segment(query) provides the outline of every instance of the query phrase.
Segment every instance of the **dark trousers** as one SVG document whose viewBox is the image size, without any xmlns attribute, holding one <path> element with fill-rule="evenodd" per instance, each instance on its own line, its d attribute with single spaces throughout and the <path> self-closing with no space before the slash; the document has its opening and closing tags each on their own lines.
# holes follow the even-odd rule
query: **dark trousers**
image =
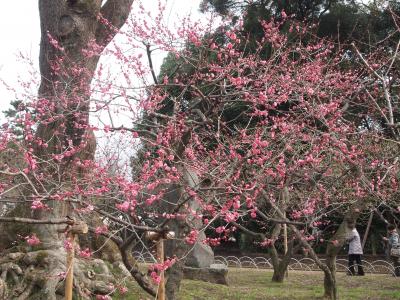
<svg viewBox="0 0 400 300">
<path fill-rule="evenodd" d="M 351 275 L 355 275 L 354 265 L 354 261 L 356 262 L 358 271 L 358 275 L 364 275 L 364 271 L 362 265 L 361 258 L 361 254 L 349 254 L 348 259 L 349 272 Z"/>
<path fill-rule="evenodd" d="M 391 259 L 393 262 L 394 267 L 395 271 L 395 275 L 396 277 L 400 277 L 400 258 L 398 257 L 391 256 Z"/>
</svg>

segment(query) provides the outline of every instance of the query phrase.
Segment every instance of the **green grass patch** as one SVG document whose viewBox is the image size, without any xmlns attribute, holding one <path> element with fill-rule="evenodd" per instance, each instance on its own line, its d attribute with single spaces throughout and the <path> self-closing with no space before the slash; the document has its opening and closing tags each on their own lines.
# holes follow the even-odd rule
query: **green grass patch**
<svg viewBox="0 0 400 300">
<path fill-rule="evenodd" d="M 272 274 L 272 270 L 240 269 L 230 268 L 228 274 L 229 286 L 219 285 L 199 281 L 187 280 L 182 281 L 181 289 L 178 295 L 178 300 L 288 300 L 303 300 L 322 299 L 323 291 L 323 276 L 322 272 L 289 271 L 289 277 L 281 284 L 271 282 Z M 347 276 L 343 273 L 338 273 L 337 278 L 339 289 L 339 298 L 342 300 L 389 300 L 400 299 L 400 278 L 396 278 L 383 274 L 368 274 L 363 277 L 351 277 Z M 137 300 L 143 300 L 152 299 L 135 284 L 132 284 L 126 296 L 117 295 L 112 299 Z"/>
</svg>

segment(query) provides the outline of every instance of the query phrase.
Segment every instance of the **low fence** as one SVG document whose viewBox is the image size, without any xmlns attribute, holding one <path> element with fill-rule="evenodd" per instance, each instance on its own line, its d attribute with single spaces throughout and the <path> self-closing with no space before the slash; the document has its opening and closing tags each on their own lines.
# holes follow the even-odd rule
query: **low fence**
<svg viewBox="0 0 400 300">
<path fill-rule="evenodd" d="M 218 264 L 223 264 L 229 267 L 242 268 L 271 269 L 273 268 L 272 263 L 270 258 L 262 257 L 254 257 L 244 256 L 240 257 L 234 256 L 215 256 L 214 262 Z M 382 274 L 394 274 L 394 267 L 390 262 L 383 260 L 362 260 L 363 268 L 365 273 Z M 288 270 L 315 271 L 321 271 L 311 258 L 292 258 L 288 266 Z M 157 261 L 155 259 L 151 254 L 147 253 L 133 252 L 134 256 L 138 262 L 147 263 L 153 263 Z M 347 259 L 340 258 L 336 260 L 337 272 L 349 272 Z M 326 260 L 320 257 L 320 259 L 323 263 Z"/>
</svg>

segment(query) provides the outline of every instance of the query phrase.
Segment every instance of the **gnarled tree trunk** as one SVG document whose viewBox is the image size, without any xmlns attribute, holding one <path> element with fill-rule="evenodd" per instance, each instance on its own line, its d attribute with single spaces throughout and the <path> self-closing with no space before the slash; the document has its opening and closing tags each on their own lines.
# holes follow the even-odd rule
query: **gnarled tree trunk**
<svg viewBox="0 0 400 300">
<path fill-rule="evenodd" d="M 272 282 L 276 282 L 281 283 L 284 281 L 285 276 L 287 272 L 288 266 L 293 255 L 293 241 L 291 241 L 288 245 L 288 250 L 280 260 L 279 257 L 275 258 L 272 259 L 273 263 L 273 271 Z M 272 249 L 271 252 L 276 252 L 276 254 L 272 254 L 271 257 L 275 257 L 275 255 L 278 256 L 276 249 Z"/>
<path fill-rule="evenodd" d="M 270 246 L 269 250 L 269 254 L 270 254 L 273 267 L 273 271 L 272 282 L 283 283 L 287 269 L 293 254 L 293 240 L 287 245 L 289 246 L 286 252 L 281 259 L 275 246 L 275 242 Z M 281 231 L 281 224 L 276 224 L 271 235 L 271 239 L 274 241 L 277 239 Z"/>
<path fill-rule="evenodd" d="M 39 100 L 46 104 L 45 111 L 41 116 L 41 121 L 36 132 L 35 154 L 39 159 L 50 162 L 41 164 L 42 170 L 55 176 L 54 185 L 58 185 L 72 177 L 81 176 L 73 163 L 75 159 L 93 159 L 95 148 L 95 138 L 89 127 L 90 85 L 102 51 L 113 37 L 117 31 L 125 22 L 129 14 L 133 0 L 109 0 L 101 7 L 102 0 L 40 0 L 39 5 L 41 32 L 40 54 L 39 61 L 41 77 L 41 83 L 39 89 Z M 51 217 L 60 217 L 71 214 L 71 207 L 66 201 L 52 201 L 50 211 L 36 213 L 36 218 Z M 42 226 L 36 229 L 39 238 L 48 245 L 60 246 L 60 239 L 55 226 Z M 95 52 L 90 55 L 85 54 L 85 49 L 97 48 Z M 104 26 L 101 18 L 107 20 L 110 25 Z M 48 148 L 40 147 L 41 143 L 46 143 Z M 71 155 L 59 156 L 65 153 L 70 150 Z M 49 190 L 53 186 L 44 186 Z"/>
<path fill-rule="evenodd" d="M 31 186 L 27 194 L 34 191 L 48 197 L 46 204 L 50 209 L 31 212 L 30 208 L 31 202 L 13 212 L 14 216 L 41 219 L 63 218 L 67 216 L 74 217 L 72 207 L 68 200 L 56 201 L 51 197 L 63 189 L 67 190 L 84 176 L 84 171 L 75 166 L 76 160 L 93 160 L 96 142 L 95 137 L 89 126 L 90 86 L 101 53 L 125 22 L 129 14 L 133 0 L 108 0 L 102 5 L 102 0 L 39 0 L 41 36 L 39 64 L 41 76 L 37 105 L 39 122 L 35 136 L 30 145 L 33 149 L 32 155 L 36 158 L 41 179 L 36 176 L 30 176 Z M 8 253 L 0 260 L 2 277 L 0 293 L 8 299 L 28 299 L 33 296 L 42 299 L 60 299 L 63 292 L 63 278 L 62 274 L 65 270 L 65 250 L 63 244 L 65 235 L 59 230 L 66 226 L 43 224 L 29 227 L 30 233 L 35 233 L 41 242 L 40 250 Z M 75 263 L 75 294 L 85 298 L 98 294 L 106 294 L 111 292 L 109 284 L 113 279 L 105 263 L 101 260 L 84 261 L 78 259 L 79 263 Z M 89 56 L 85 49 L 93 50 Z"/>
</svg>

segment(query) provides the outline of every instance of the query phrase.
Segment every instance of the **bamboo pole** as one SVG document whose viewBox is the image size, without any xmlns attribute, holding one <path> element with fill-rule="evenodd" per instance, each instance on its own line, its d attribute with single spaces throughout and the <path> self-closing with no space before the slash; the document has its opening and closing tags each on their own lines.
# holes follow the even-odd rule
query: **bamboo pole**
<svg viewBox="0 0 400 300">
<path fill-rule="evenodd" d="M 66 264 L 67 270 L 65 285 L 65 300 L 72 300 L 73 290 L 73 271 L 75 251 L 75 240 L 77 234 L 86 234 L 88 231 L 88 227 L 86 223 L 79 221 L 73 221 L 72 219 L 73 224 L 72 226 L 68 226 L 66 230 L 67 238 L 70 242 L 70 246 L 71 248 L 67 250 Z"/>
<path fill-rule="evenodd" d="M 171 231 L 157 232 L 148 231 L 146 234 L 146 238 L 149 240 L 153 241 L 156 245 L 156 252 L 157 260 L 159 264 L 164 264 L 164 239 L 172 239 L 175 237 L 175 233 Z M 161 271 L 160 272 L 160 282 L 158 286 L 157 299 L 158 300 L 165 300 L 166 298 L 165 281 L 165 275 L 163 270 Z"/>
<path fill-rule="evenodd" d="M 283 224 L 283 228 L 284 242 L 284 254 L 287 254 L 288 250 L 288 237 L 287 228 L 287 224 Z"/>
<path fill-rule="evenodd" d="M 284 254 L 286 255 L 288 251 L 288 237 L 287 228 L 287 224 L 283 224 L 283 228 L 284 242 Z M 288 277 L 288 271 L 286 268 L 285 277 Z M 284 213 L 285 219 L 286 217 L 286 213 Z"/>
<path fill-rule="evenodd" d="M 284 252 L 286 256 L 286 254 L 288 250 L 288 242 L 287 227 L 287 223 L 283 224 L 284 245 Z M 282 191 L 282 196 L 281 194 L 283 205 L 286 209 L 286 207 L 289 197 L 289 192 L 287 187 L 285 186 Z M 284 211 L 284 219 L 286 219 L 286 211 Z"/>
<path fill-rule="evenodd" d="M 374 211 L 372 211 L 369 218 L 365 234 L 364 235 L 362 243 L 362 249 L 364 249 L 368 236 L 372 222 L 374 213 Z"/>
<path fill-rule="evenodd" d="M 160 273 L 160 282 L 158 286 L 157 299 L 158 300 L 165 300 L 166 297 L 165 292 L 165 275 L 163 269 Z M 157 258 L 159 263 L 162 264 L 164 263 L 164 241 L 161 237 L 156 243 L 157 254 Z"/>
<path fill-rule="evenodd" d="M 283 224 L 284 245 L 284 254 L 286 257 L 286 255 L 288 251 L 288 240 L 287 223 Z M 285 186 L 282 192 L 282 198 L 283 204 L 285 208 L 288 203 L 289 197 L 289 192 L 287 187 Z M 288 269 L 286 269 L 285 276 L 286 277 L 288 278 Z M 284 219 L 286 219 L 286 211 L 284 211 Z"/>
<path fill-rule="evenodd" d="M 67 236 L 70 241 L 71 245 L 71 249 L 68 249 L 67 254 L 67 272 L 65 286 L 65 299 L 68 300 L 72 300 L 73 282 L 73 275 L 74 255 L 75 237 L 75 233 L 69 232 Z"/>
</svg>

